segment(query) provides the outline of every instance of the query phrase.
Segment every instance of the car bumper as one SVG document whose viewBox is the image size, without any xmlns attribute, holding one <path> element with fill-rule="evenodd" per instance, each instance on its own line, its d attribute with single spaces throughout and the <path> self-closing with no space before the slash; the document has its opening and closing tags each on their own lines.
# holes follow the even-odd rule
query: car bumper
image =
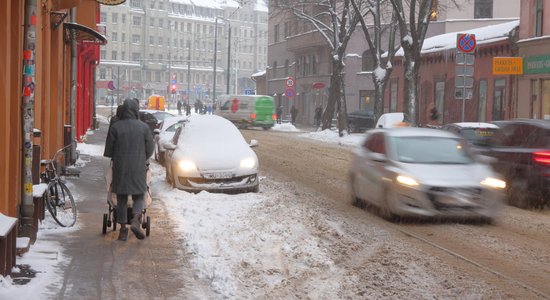
<svg viewBox="0 0 550 300">
<path fill-rule="evenodd" d="M 248 191 L 253 191 L 259 186 L 259 180 L 257 174 L 240 176 L 226 179 L 209 179 L 201 177 L 184 177 L 178 176 L 178 179 L 176 183 L 176 187 L 183 190 L 191 192 L 198 192 L 202 191 L 226 193 Z"/>
<path fill-rule="evenodd" d="M 482 187 L 434 187 L 410 188 L 397 185 L 394 199 L 391 204 L 393 213 L 402 216 L 446 217 L 477 218 L 481 217 L 490 218 L 494 218 L 502 206 L 504 195 L 503 191 Z"/>
</svg>

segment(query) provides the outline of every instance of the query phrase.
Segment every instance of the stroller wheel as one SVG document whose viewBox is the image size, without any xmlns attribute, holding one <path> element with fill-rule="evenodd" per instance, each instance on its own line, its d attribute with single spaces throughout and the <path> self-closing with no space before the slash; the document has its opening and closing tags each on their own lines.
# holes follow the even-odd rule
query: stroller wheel
<svg viewBox="0 0 550 300">
<path fill-rule="evenodd" d="M 103 219 L 102 234 L 106 234 L 107 230 L 108 220 L 107 222 L 108 216 L 105 212 L 105 214 L 103 214 Z"/>
<path fill-rule="evenodd" d="M 146 236 L 149 236 L 150 234 L 150 227 L 151 221 L 149 216 L 147 216 L 146 219 L 146 229 L 145 227 L 146 232 Z"/>
</svg>

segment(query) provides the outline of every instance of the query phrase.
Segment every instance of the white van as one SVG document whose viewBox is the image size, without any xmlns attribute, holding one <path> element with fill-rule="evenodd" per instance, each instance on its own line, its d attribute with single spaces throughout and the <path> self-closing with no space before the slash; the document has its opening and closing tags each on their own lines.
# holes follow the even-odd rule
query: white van
<svg viewBox="0 0 550 300">
<path fill-rule="evenodd" d="M 375 128 L 388 128 L 403 127 L 403 123 L 406 123 L 405 116 L 406 115 L 402 112 L 397 112 L 393 113 L 386 113 L 382 115 L 381 115 L 376 124 Z"/>
</svg>

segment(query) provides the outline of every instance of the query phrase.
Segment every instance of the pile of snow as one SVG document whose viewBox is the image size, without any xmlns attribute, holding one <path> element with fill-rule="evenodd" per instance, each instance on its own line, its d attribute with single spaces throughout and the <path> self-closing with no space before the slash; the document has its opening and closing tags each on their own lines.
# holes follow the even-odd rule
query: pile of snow
<svg viewBox="0 0 550 300">
<path fill-rule="evenodd" d="M 341 138 L 336 130 L 327 129 L 322 131 L 303 133 L 298 136 L 316 140 L 328 143 L 342 145 L 354 146 L 359 144 L 364 138 L 364 134 L 349 134 L 345 133 Z"/>
<path fill-rule="evenodd" d="M 272 130 L 277 131 L 296 132 L 300 131 L 295 126 L 290 123 L 284 123 L 280 124 L 276 123 L 272 128 Z"/>
</svg>

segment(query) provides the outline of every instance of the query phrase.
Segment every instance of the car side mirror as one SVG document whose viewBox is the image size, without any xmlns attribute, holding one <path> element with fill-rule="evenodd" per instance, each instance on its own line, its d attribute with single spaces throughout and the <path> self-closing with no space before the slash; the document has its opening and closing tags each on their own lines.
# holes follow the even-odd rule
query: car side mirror
<svg viewBox="0 0 550 300">
<path fill-rule="evenodd" d="M 250 141 L 250 142 L 249 146 L 252 147 L 257 147 L 259 144 L 257 140 L 253 139 Z"/>
<path fill-rule="evenodd" d="M 158 134 L 156 135 L 160 134 L 160 129 L 154 129 L 153 132 L 153 134 Z"/>
<path fill-rule="evenodd" d="M 370 153 L 368 157 L 372 160 L 378 162 L 386 162 L 387 160 L 387 156 L 381 153 Z"/>
<path fill-rule="evenodd" d="M 168 150 L 175 150 L 176 148 L 176 144 L 175 146 L 172 142 L 168 142 L 164 144 L 164 148 Z"/>
</svg>

